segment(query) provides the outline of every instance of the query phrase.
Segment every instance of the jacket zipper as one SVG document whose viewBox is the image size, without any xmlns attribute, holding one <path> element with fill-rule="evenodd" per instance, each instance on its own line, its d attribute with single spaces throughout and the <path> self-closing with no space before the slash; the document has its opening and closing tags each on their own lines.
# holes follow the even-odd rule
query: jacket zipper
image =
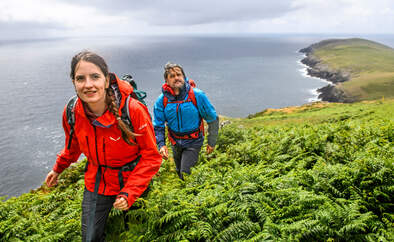
<svg viewBox="0 0 394 242">
<path fill-rule="evenodd" d="M 105 140 L 103 137 L 103 152 L 104 160 L 104 164 L 107 165 L 106 159 L 105 146 Z M 104 175 L 106 171 L 107 167 L 105 167 L 104 170 L 103 175 L 104 189 L 103 193 L 104 193 L 106 188 L 106 184 Z"/>
<path fill-rule="evenodd" d="M 180 122 L 179 115 L 178 111 L 179 107 L 180 104 L 178 102 L 176 110 L 177 118 L 178 127 L 178 131 L 179 133 L 181 129 L 180 128 Z"/>
<path fill-rule="evenodd" d="M 100 164 L 98 151 L 97 138 L 96 127 L 93 125 L 95 137 L 95 145 L 96 153 L 97 163 L 99 168 L 97 169 L 101 169 Z M 101 177 L 103 181 L 104 185 L 104 189 L 105 187 L 105 180 L 104 178 L 105 168 L 103 174 L 102 172 L 102 177 Z M 104 195 L 104 191 L 103 189 L 103 193 Z"/>
<path fill-rule="evenodd" d="M 86 140 L 88 149 L 88 153 L 89 157 L 88 156 L 88 161 L 91 160 L 92 160 L 92 155 L 90 150 L 89 139 L 88 141 L 88 136 L 86 136 Z"/>
<path fill-rule="evenodd" d="M 179 111 L 179 115 L 180 123 L 180 127 L 181 129 L 179 130 L 180 132 L 183 127 L 182 124 L 182 114 L 180 113 L 182 113 L 181 109 L 181 105 L 180 104 Z"/>
</svg>

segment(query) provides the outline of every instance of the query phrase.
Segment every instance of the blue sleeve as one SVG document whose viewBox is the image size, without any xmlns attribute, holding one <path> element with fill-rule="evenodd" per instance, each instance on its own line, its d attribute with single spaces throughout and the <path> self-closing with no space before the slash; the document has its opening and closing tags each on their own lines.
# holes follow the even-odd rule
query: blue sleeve
<svg viewBox="0 0 394 242">
<path fill-rule="evenodd" d="M 217 115 L 215 109 L 209 100 L 204 92 L 199 89 L 195 88 L 194 88 L 197 104 L 199 112 L 203 119 L 205 119 L 207 123 L 210 123 L 216 120 L 217 119 Z"/>
<path fill-rule="evenodd" d="M 155 134 L 157 144 L 159 149 L 163 146 L 165 145 L 165 118 L 164 111 L 163 98 L 163 94 L 161 94 L 154 104 L 154 114 L 153 123 Z"/>
</svg>

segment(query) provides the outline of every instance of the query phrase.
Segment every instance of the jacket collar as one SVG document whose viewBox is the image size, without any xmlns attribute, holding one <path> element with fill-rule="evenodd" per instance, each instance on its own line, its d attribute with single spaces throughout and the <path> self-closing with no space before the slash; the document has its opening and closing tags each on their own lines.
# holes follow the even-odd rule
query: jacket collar
<svg viewBox="0 0 394 242">
<path fill-rule="evenodd" d="M 165 83 L 162 86 L 162 91 L 163 95 L 167 97 L 169 101 L 183 100 L 185 99 L 189 91 L 190 87 L 190 85 L 188 81 L 188 78 L 185 78 L 185 83 L 181 89 L 179 94 L 177 95 L 176 95 L 171 87 Z"/>
</svg>

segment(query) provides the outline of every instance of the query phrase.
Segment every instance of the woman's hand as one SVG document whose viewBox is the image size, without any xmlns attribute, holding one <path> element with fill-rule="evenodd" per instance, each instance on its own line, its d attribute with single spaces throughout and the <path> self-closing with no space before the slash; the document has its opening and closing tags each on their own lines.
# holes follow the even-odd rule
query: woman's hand
<svg viewBox="0 0 394 242">
<path fill-rule="evenodd" d="M 121 210 L 127 210 L 128 208 L 128 203 L 126 199 L 122 197 L 120 197 L 116 199 L 113 205 L 114 208 Z"/>
<path fill-rule="evenodd" d="M 51 186 L 57 185 L 58 181 L 58 179 L 59 173 L 56 172 L 52 170 L 52 171 L 49 172 L 45 180 L 45 184 L 46 183 L 48 187 L 53 187 Z"/>
<path fill-rule="evenodd" d="M 168 158 L 168 150 L 167 146 L 162 146 L 159 151 L 159 152 L 163 159 L 167 160 Z"/>
</svg>

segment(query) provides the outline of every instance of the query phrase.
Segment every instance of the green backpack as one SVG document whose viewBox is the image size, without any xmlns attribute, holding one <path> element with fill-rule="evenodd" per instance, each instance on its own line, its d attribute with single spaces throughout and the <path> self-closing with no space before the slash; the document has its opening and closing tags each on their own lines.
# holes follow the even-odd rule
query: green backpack
<svg viewBox="0 0 394 242">
<path fill-rule="evenodd" d="M 132 76 L 128 74 L 124 74 L 121 79 L 128 82 L 133 88 L 134 89 L 132 94 L 131 95 L 132 97 L 136 99 L 142 103 L 146 106 L 148 106 L 147 105 L 144 99 L 145 99 L 147 95 L 145 91 L 138 90 L 137 85 Z"/>
</svg>

